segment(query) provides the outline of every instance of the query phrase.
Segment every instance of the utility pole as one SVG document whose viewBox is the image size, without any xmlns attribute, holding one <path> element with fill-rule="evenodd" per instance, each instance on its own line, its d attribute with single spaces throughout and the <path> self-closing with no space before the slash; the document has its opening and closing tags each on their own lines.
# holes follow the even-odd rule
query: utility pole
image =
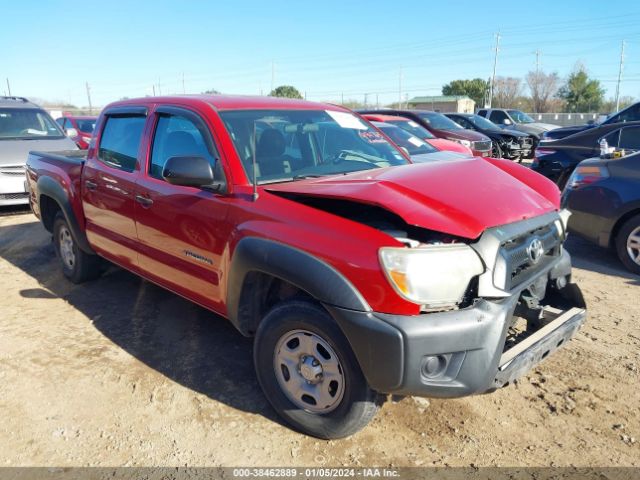
<svg viewBox="0 0 640 480">
<path fill-rule="evenodd" d="M 615 110 L 617 111 L 619 110 L 620 90 L 620 86 L 622 78 L 623 69 L 624 61 L 625 41 L 623 40 L 622 42 L 619 68 L 619 72 L 618 77 L 616 89 L 616 103 Z"/>
<path fill-rule="evenodd" d="M 274 83 L 275 81 L 275 65 L 273 60 L 272 59 L 271 66 L 271 91 L 272 93 L 275 87 Z"/>
<path fill-rule="evenodd" d="M 491 108 L 492 104 L 492 100 L 494 88 L 495 79 L 497 66 L 497 62 L 499 49 L 500 34 L 499 31 L 496 35 L 496 39 L 494 59 L 493 72 L 491 80 L 490 87 L 488 103 L 488 108 Z"/>
<path fill-rule="evenodd" d="M 341 92 L 341 105 L 344 105 L 344 94 L 345 93 Z"/>
<path fill-rule="evenodd" d="M 364 104 L 365 108 L 367 107 L 368 93 L 364 93 Z"/>
<path fill-rule="evenodd" d="M 9 96 L 11 96 L 11 92 L 10 85 L 8 77 L 7 76 L 6 80 L 8 95 Z"/>
<path fill-rule="evenodd" d="M 398 100 L 398 107 L 399 109 L 402 108 L 402 67 L 400 67 L 399 72 L 399 77 Z"/>
<path fill-rule="evenodd" d="M 185 87 L 185 79 L 184 72 L 182 72 L 182 84 L 183 94 L 187 93 L 186 92 Z"/>
<path fill-rule="evenodd" d="M 536 59 L 536 79 L 539 75 L 539 60 L 541 52 L 538 48 L 534 53 L 535 53 Z"/>
<path fill-rule="evenodd" d="M 376 93 L 376 109 L 379 109 L 379 100 L 378 93 Z"/>
<path fill-rule="evenodd" d="M 155 85 L 152 85 L 152 90 L 154 98 L 156 95 Z"/>
<path fill-rule="evenodd" d="M 89 82 L 85 82 L 87 95 L 88 100 L 89 112 L 91 116 L 92 114 L 92 105 L 90 91 L 90 87 L 88 83 Z"/>
</svg>

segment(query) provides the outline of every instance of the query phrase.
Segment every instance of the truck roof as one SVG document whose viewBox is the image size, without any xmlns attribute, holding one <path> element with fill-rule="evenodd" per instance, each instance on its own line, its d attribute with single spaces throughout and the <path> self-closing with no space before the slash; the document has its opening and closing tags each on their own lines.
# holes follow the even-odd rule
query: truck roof
<svg viewBox="0 0 640 480">
<path fill-rule="evenodd" d="M 298 99 L 263 96 L 209 95 L 176 95 L 172 96 L 160 96 L 129 99 L 112 103 L 109 106 L 135 104 L 172 103 L 187 105 L 195 105 L 203 103 L 207 103 L 220 110 L 263 109 L 286 109 L 325 110 L 350 111 L 349 109 L 336 105 L 314 102 Z"/>
</svg>

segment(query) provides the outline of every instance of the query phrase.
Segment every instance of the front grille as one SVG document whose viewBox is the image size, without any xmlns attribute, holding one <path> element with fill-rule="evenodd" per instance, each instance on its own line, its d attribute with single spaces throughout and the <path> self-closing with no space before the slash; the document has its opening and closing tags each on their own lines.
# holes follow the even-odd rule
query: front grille
<svg viewBox="0 0 640 480">
<path fill-rule="evenodd" d="M 554 225 L 550 224 L 506 241 L 501 244 L 498 258 L 503 264 L 504 268 L 499 269 L 506 276 L 500 283 L 504 283 L 504 290 L 510 290 L 535 277 L 537 273 L 544 269 L 559 256 L 561 243 L 559 234 Z M 542 244 L 542 255 L 537 262 L 532 261 L 528 251 L 532 243 L 537 238 Z"/>
<path fill-rule="evenodd" d="M 21 192 L 21 193 L 0 194 L 0 200 L 17 200 L 24 199 L 28 198 L 29 194 L 29 193 L 25 192 Z"/>
<path fill-rule="evenodd" d="M 491 141 L 476 141 L 472 142 L 472 149 L 475 151 L 490 151 L 492 147 L 492 145 Z"/>
</svg>

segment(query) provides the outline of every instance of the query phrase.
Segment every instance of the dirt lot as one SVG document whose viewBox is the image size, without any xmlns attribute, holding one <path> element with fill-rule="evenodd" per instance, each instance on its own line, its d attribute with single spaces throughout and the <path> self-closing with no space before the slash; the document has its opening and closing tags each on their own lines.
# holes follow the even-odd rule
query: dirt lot
<svg viewBox="0 0 640 480">
<path fill-rule="evenodd" d="M 74 466 L 90 465 L 307 466 L 523 465 L 536 466 L 575 466 L 640 465 L 640 311 L 639 278 L 625 272 L 610 253 L 571 238 L 567 248 L 574 256 L 575 278 L 583 289 L 589 308 L 588 323 L 573 341 L 521 381 L 494 394 L 456 400 L 415 400 L 410 397 L 397 404 L 387 404 L 368 428 L 347 440 L 324 442 L 295 433 L 279 423 L 259 389 L 251 366 L 251 341 L 241 338 L 228 323 L 168 292 L 114 267 L 99 280 L 78 287 L 65 280 L 56 264 L 50 238 L 31 214 L 0 216 L 0 356 L 0 466 L 37 465 Z"/>
</svg>

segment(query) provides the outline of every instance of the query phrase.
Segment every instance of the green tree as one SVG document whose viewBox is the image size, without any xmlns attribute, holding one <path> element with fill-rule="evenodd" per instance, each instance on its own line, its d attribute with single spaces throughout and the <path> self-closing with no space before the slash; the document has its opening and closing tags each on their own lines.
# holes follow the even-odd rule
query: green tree
<svg viewBox="0 0 640 480">
<path fill-rule="evenodd" d="M 269 96 L 289 98 L 302 99 L 303 97 L 299 91 L 295 87 L 288 85 L 282 85 L 277 87 L 269 93 Z"/>
<path fill-rule="evenodd" d="M 452 81 L 442 87 L 442 95 L 466 95 L 475 101 L 477 106 L 482 107 L 484 103 L 485 96 L 488 90 L 488 82 L 480 78 L 474 79 L 461 79 Z"/>
<path fill-rule="evenodd" d="M 584 66 L 578 65 L 574 72 L 569 76 L 565 85 L 561 87 L 557 96 L 565 101 L 569 112 L 598 112 L 603 103 L 605 91 L 598 80 L 589 78 Z"/>
</svg>

